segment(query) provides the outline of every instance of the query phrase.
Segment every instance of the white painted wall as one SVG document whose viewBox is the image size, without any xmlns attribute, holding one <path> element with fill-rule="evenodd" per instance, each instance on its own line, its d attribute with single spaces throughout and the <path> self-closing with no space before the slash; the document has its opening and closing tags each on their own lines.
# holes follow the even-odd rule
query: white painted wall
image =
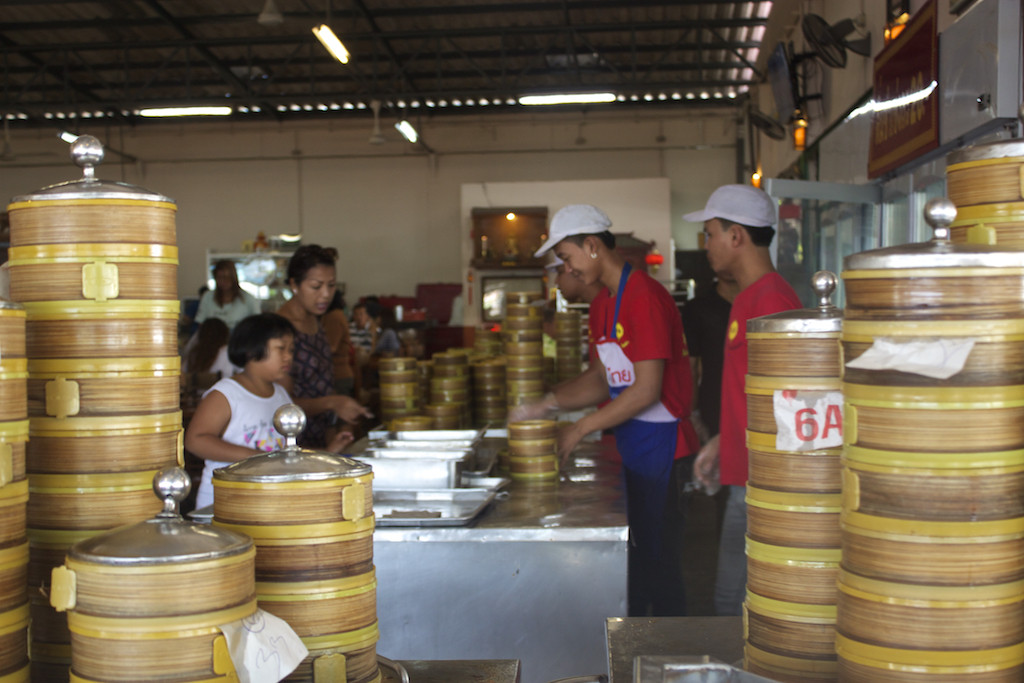
<svg viewBox="0 0 1024 683">
<path fill-rule="evenodd" d="M 95 134 L 109 146 L 139 159 L 120 163 L 112 152 L 97 173 L 102 178 L 130 182 L 177 201 L 180 257 L 179 295 L 192 297 L 203 280 L 206 249 L 235 250 L 261 230 L 268 234 L 302 232 L 304 241 L 339 247 L 339 279 L 347 283 L 351 300 L 366 293 L 412 295 L 418 282 L 464 282 L 468 236 L 462 193 L 463 186 L 484 183 L 512 187 L 519 183 L 539 198 L 524 200 L 529 206 L 549 202 L 554 209 L 572 201 L 573 187 L 602 187 L 602 193 L 586 195 L 598 202 L 620 181 L 660 178 L 668 199 L 659 198 L 657 222 L 636 214 L 624 214 L 617 227 L 642 231 L 655 224 L 659 249 L 667 254 L 671 235 L 679 248 L 696 248 L 699 226 L 682 222 L 681 214 L 702 207 L 708 194 L 720 184 L 735 182 L 736 113 L 733 109 L 665 110 L 659 113 L 518 114 L 462 115 L 415 120 L 433 155 L 407 145 L 385 119 L 385 145 L 369 145 L 370 115 L 355 119 L 278 124 L 174 123 L 132 129 L 86 122 L 75 132 Z M 0 197 L 10 198 L 79 176 L 53 132 L 13 128 L 11 134 L 16 161 L 0 163 Z M 564 197 L 544 188 L 566 188 Z"/>
</svg>

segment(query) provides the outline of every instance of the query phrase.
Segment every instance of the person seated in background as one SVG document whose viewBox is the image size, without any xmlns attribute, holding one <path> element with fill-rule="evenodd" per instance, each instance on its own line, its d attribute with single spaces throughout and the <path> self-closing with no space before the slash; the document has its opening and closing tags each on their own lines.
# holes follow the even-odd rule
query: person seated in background
<svg viewBox="0 0 1024 683">
<path fill-rule="evenodd" d="M 182 369 L 182 374 L 195 374 L 204 373 L 217 374 L 219 378 L 230 377 L 241 370 L 230 363 L 228 355 L 228 343 L 230 331 L 226 323 L 218 318 L 209 318 L 202 323 L 197 330 L 195 342 L 183 358 Z"/>
<path fill-rule="evenodd" d="M 213 504 L 212 471 L 261 453 L 276 451 L 284 447 L 284 438 L 274 427 L 273 420 L 276 409 L 292 401 L 281 382 L 288 379 L 293 356 L 295 332 L 290 322 L 278 314 L 266 313 L 244 319 L 238 323 L 229 340 L 228 353 L 231 362 L 244 368 L 236 376 L 219 380 L 204 396 L 189 424 L 184 437 L 184 445 L 189 452 L 205 461 L 196 500 L 197 509 Z M 333 452 L 340 452 L 351 440 L 351 435 L 339 432 L 326 447 Z"/>
<path fill-rule="evenodd" d="M 334 383 L 335 391 L 339 394 L 347 396 L 353 396 L 354 381 L 353 368 L 354 352 L 350 334 L 350 325 L 345 312 L 345 304 L 344 299 L 340 291 L 336 290 L 334 296 L 321 320 L 332 354 Z"/>
<path fill-rule="evenodd" d="M 260 313 L 260 303 L 242 289 L 238 280 L 234 262 L 227 260 L 220 260 L 214 266 L 213 273 L 215 288 L 204 293 L 201 298 L 195 318 L 196 322 L 200 324 L 207 319 L 212 317 L 222 319 L 230 329 L 246 317 Z"/>
</svg>

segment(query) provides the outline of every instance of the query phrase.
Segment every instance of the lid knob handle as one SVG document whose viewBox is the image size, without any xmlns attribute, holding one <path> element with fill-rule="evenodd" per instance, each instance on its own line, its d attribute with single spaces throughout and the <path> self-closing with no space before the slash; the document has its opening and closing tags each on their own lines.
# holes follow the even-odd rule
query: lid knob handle
<svg viewBox="0 0 1024 683">
<path fill-rule="evenodd" d="M 191 489 L 191 479 L 184 469 L 176 466 L 172 466 L 160 470 L 153 478 L 153 488 L 157 496 L 163 501 L 164 508 L 158 517 L 179 517 L 179 505 L 188 495 Z"/>
<path fill-rule="evenodd" d="M 822 310 L 834 308 L 831 302 L 831 297 L 837 286 L 838 278 L 833 272 L 826 270 L 819 270 L 812 277 L 811 286 L 818 298 L 818 305 Z"/>
<path fill-rule="evenodd" d="M 286 448 L 292 448 L 296 447 L 297 438 L 306 425 L 306 417 L 304 412 L 298 405 L 291 403 L 282 406 L 275 411 L 274 418 L 274 426 L 277 431 L 285 437 L 286 444 Z"/>
<path fill-rule="evenodd" d="M 95 167 L 101 163 L 104 157 L 103 145 L 96 137 L 89 135 L 81 135 L 71 144 L 70 155 L 75 164 L 82 168 L 85 179 L 90 180 L 95 179 Z"/>
<path fill-rule="evenodd" d="M 957 208 L 950 199 L 940 197 L 929 200 L 925 205 L 923 212 L 925 220 L 933 230 L 933 237 L 932 242 L 948 242 L 950 238 L 950 225 L 957 217 Z"/>
</svg>

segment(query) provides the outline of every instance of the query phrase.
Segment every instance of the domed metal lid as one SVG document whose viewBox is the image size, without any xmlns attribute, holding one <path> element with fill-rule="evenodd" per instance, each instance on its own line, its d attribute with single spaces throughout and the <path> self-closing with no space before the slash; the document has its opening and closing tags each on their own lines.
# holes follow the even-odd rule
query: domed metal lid
<svg viewBox="0 0 1024 683">
<path fill-rule="evenodd" d="M 195 524 L 183 519 L 178 510 L 180 502 L 187 496 L 191 488 L 191 480 L 185 471 L 177 467 L 160 470 L 154 478 L 153 489 L 164 502 L 164 510 L 152 519 L 106 532 L 75 544 L 68 553 L 71 559 L 107 565 L 153 565 L 191 562 L 232 556 L 246 552 L 253 547 L 253 542 L 248 536 L 217 527 Z"/>
<path fill-rule="evenodd" d="M 985 160 L 1024 157 L 1024 140 L 1018 139 L 1007 139 L 973 145 L 951 152 L 946 159 L 947 167 L 962 163 Z M 1018 110 L 1018 117 L 1024 122 L 1024 103 Z"/>
<path fill-rule="evenodd" d="M 306 417 L 301 408 L 294 404 L 288 404 L 276 409 L 273 426 L 286 438 L 286 447 L 279 451 L 251 457 L 213 472 L 213 478 L 219 480 L 269 483 L 293 481 L 315 481 L 362 476 L 370 473 L 373 469 L 368 465 L 346 457 L 324 452 L 300 448 L 296 444 L 297 436 L 306 425 Z"/>
<path fill-rule="evenodd" d="M 996 268 L 1024 268 L 1024 251 L 994 246 L 971 244 L 955 244 L 950 241 L 950 224 L 955 220 L 957 211 L 952 202 L 944 198 L 937 198 L 929 201 L 924 208 L 924 218 L 933 229 L 933 237 L 930 241 L 866 251 L 845 257 L 843 277 L 847 277 L 845 271 L 857 270 L 929 268 L 962 268 L 973 267 Z"/>
<path fill-rule="evenodd" d="M 837 287 L 837 277 L 833 272 L 823 270 L 815 273 L 812 277 L 811 284 L 820 301 L 816 308 L 791 310 L 747 320 L 747 333 L 780 333 L 784 332 L 811 333 L 837 333 L 841 331 L 842 311 L 831 303 L 831 296 Z"/>
<path fill-rule="evenodd" d="M 96 179 L 95 168 L 103 161 L 104 153 L 102 144 L 95 136 L 81 135 L 71 145 L 71 158 L 83 171 L 83 178 L 64 182 L 45 187 L 31 194 L 15 197 L 11 203 L 34 201 L 48 201 L 74 199 L 132 199 L 173 203 L 174 200 L 137 186 L 122 182 Z"/>
</svg>

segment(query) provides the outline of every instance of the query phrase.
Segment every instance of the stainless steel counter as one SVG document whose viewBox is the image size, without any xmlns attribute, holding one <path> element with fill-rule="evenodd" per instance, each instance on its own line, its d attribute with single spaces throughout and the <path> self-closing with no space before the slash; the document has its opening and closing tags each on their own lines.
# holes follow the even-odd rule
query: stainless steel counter
<svg viewBox="0 0 1024 683">
<path fill-rule="evenodd" d="M 405 669 L 409 676 L 410 683 L 520 683 L 520 668 L 518 660 L 484 660 L 464 661 L 398 661 Z M 395 672 L 387 668 L 382 668 L 382 683 L 400 683 L 400 679 Z"/>
<path fill-rule="evenodd" d="M 378 616 L 381 636 L 377 650 L 382 656 L 397 660 L 520 659 L 523 683 L 542 683 L 563 677 L 607 672 L 605 618 L 626 615 L 628 531 L 623 488 L 613 446 L 606 443 L 583 443 L 558 484 L 532 485 L 515 482 L 468 526 L 419 528 L 379 527 L 374 533 L 374 558 L 377 574 Z"/>
</svg>

